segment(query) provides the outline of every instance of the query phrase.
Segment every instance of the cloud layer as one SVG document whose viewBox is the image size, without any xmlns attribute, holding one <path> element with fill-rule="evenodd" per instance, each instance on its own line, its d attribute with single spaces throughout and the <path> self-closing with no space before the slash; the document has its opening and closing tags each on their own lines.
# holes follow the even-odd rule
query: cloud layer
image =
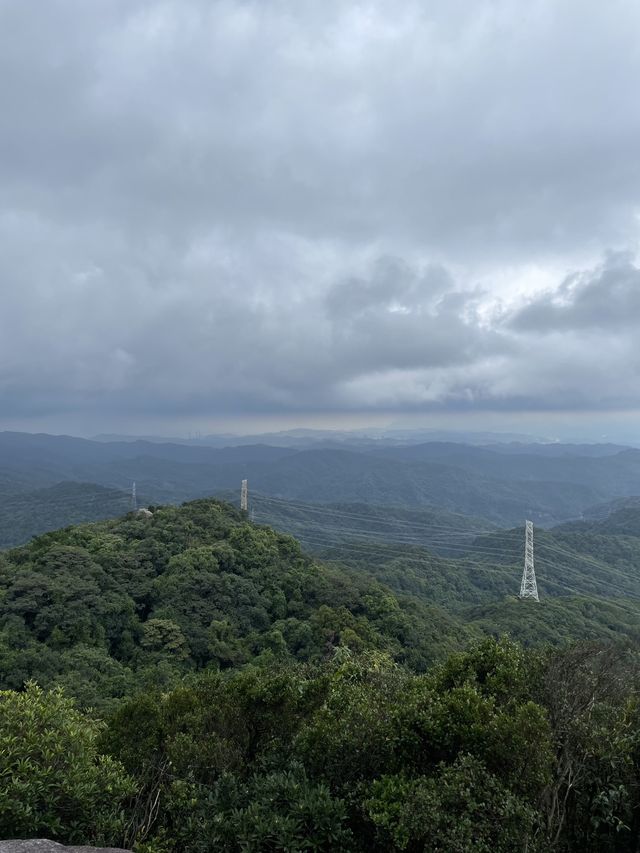
<svg viewBox="0 0 640 853">
<path fill-rule="evenodd" d="M 45 4 L 0 0 L 0 289 L 0 411 L 7 420 L 69 415 L 91 410 L 106 418 L 140 412 L 159 424 L 178 415 L 206 418 L 237 413 L 460 409 L 632 408 L 637 406 L 640 383 L 635 343 L 640 323 L 640 274 L 635 261 L 640 207 L 638 6 L 628 0 L 602 4 L 564 0 L 418 3 L 218 0 L 52 0 Z"/>
</svg>

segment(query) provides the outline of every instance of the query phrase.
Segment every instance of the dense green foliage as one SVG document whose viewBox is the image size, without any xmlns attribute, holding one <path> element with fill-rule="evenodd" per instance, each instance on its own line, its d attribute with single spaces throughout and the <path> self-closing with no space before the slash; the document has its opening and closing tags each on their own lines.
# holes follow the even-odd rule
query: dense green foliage
<svg viewBox="0 0 640 853">
<path fill-rule="evenodd" d="M 119 762 L 107 756 L 98 754 L 96 741 L 100 728 L 96 722 L 82 715 L 59 690 L 45 694 L 32 683 L 23 693 L 0 691 L 0 838 L 52 836 L 62 841 L 108 843 L 122 836 L 125 825 L 123 803 L 136 791 L 133 779 L 127 776 Z"/>
<path fill-rule="evenodd" d="M 409 595 L 442 608 L 471 634 L 512 635 L 525 644 L 564 643 L 568 640 L 614 639 L 624 637 L 640 640 L 640 538 L 603 533 L 596 539 L 553 531 L 536 533 L 536 570 L 541 596 L 539 605 L 516 598 L 522 567 L 523 530 L 512 530 L 479 537 L 456 559 L 444 558 L 422 547 L 403 544 L 373 545 L 359 540 L 314 548 L 319 557 L 333 565 L 342 565 L 371 574 L 399 595 Z"/>
<path fill-rule="evenodd" d="M 24 790 L 36 805 L 31 835 L 44 828 L 53 837 L 95 838 L 97 831 L 145 853 L 213 853 L 219 851 L 300 851 L 504 853 L 635 853 L 640 822 L 640 710 L 637 697 L 640 672 L 636 653 L 622 647 L 585 645 L 558 651 L 525 652 L 520 645 L 505 640 L 487 640 L 417 676 L 378 651 L 353 655 L 343 648 L 322 664 L 251 664 L 233 671 L 200 673 L 169 692 L 151 691 L 128 700 L 111 717 L 98 742 L 104 757 L 96 758 L 95 723 L 74 711 L 59 693 L 44 694 L 36 689 L 1 695 L 7 709 L 0 723 L 0 739 L 9 746 L 9 770 L 19 781 L 0 806 L 4 829 L 11 835 L 24 830 L 25 802 L 15 792 Z M 65 786 L 51 768 L 69 769 L 74 782 Z M 26 727 L 34 733 L 24 741 L 11 736 Z M 56 822 L 58 813 L 72 814 L 71 823 Z M 7 778 L 7 758 L 2 760 L 0 778 Z M 71 744 L 69 734 L 85 732 Z"/>
<path fill-rule="evenodd" d="M 570 528 L 537 535 L 537 568 L 543 598 L 537 607 L 516 599 L 522 547 L 522 531 L 500 531 L 475 539 L 464 556 L 451 560 L 414 545 L 352 542 L 320 550 L 334 562 L 321 564 L 305 555 L 292 537 L 252 524 L 229 505 L 203 499 L 181 507 L 158 507 L 151 518 L 138 515 L 49 533 L 0 556 L 0 688 L 19 688 L 31 678 L 46 687 L 60 684 L 84 706 L 111 707 L 137 690 L 176 686 L 185 675 L 205 668 L 228 669 L 256 660 L 318 662 L 331 657 L 334 648 L 377 649 L 418 671 L 477 636 L 510 633 L 525 644 L 640 636 L 640 619 L 634 598 L 640 595 L 640 540 L 614 518 L 610 534 L 604 522 L 581 538 Z M 371 525 L 380 519 L 374 510 Z"/>
<path fill-rule="evenodd" d="M 0 830 L 6 835 L 48 835 L 62 841 L 110 842 L 133 847 L 140 853 L 299 851 L 489 853 L 636 853 L 640 827 L 640 672 L 636 650 L 640 624 L 633 598 L 604 597 L 633 587 L 638 543 L 632 519 L 591 522 L 584 538 L 569 526 L 540 538 L 557 558 L 543 582 L 559 593 L 536 604 L 506 595 L 517 578 L 517 531 L 491 533 L 492 550 L 453 560 L 412 545 L 397 548 L 337 547 L 331 566 L 308 557 L 292 537 L 251 523 L 234 508 L 214 500 L 199 500 L 181 507 L 153 508 L 153 513 L 57 531 L 0 555 Z M 590 561 L 594 574 L 575 595 L 580 561 Z M 590 583 L 601 595 L 588 595 Z"/>
<path fill-rule="evenodd" d="M 496 814 L 507 822 L 501 850 L 515 849 L 508 843 L 533 837 L 540 821 L 536 809 L 551 775 L 553 760 L 550 729 L 544 711 L 527 696 L 523 683 L 524 658 L 518 648 L 505 643 L 486 646 L 428 675 L 414 676 L 377 652 L 355 658 L 342 654 L 318 671 L 298 667 L 281 670 L 249 668 L 238 674 L 207 676 L 166 696 L 145 696 L 132 701 L 114 716 L 103 745 L 167 803 L 158 812 L 156 834 L 178 839 L 184 850 L 222 850 L 362 850 L 379 851 L 413 849 L 486 849 L 450 846 L 464 841 L 462 826 L 479 820 L 488 844 L 496 839 Z M 505 687 L 515 674 L 519 681 L 515 695 Z M 149 826 L 148 814 L 138 813 L 136 826 Z M 456 808 L 448 817 L 444 814 L 450 800 Z M 475 802 L 460 793 L 471 788 Z M 279 836 L 275 835 L 274 822 L 279 816 Z"/>
<path fill-rule="evenodd" d="M 319 661 L 331 655 L 333 649 L 344 645 L 354 651 L 370 648 L 388 651 L 394 658 L 420 670 L 448 650 L 460 646 L 468 637 L 463 627 L 439 609 L 413 600 L 400 601 L 387 589 L 361 573 L 327 568 L 307 557 L 293 538 L 247 523 L 238 511 L 218 502 L 202 500 L 181 507 L 158 508 L 151 518 L 137 515 L 43 535 L 30 544 L 0 555 L 0 687 L 18 689 L 31 678 L 44 686 L 62 685 L 84 705 L 107 706 L 138 689 L 175 686 L 185 674 L 207 667 L 226 669 L 257 659 Z"/>
</svg>

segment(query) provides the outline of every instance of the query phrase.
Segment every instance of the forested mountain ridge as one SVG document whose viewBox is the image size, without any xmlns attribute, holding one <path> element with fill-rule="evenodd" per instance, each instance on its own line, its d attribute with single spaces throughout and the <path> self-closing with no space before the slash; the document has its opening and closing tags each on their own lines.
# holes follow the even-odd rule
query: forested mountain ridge
<svg viewBox="0 0 640 853">
<path fill-rule="evenodd" d="M 419 670 L 470 638 L 467 630 L 438 607 L 412 599 L 398 600 L 390 591 L 366 574 L 324 566 L 303 553 L 294 538 L 249 523 L 238 510 L 214 500 L 200 500 L 183 506 L 155 508 L 151 517 L 132 514 L 113 521 L 75 527 L 39 536 L 28 545 L 0 554 L 0 687 L 20 688 L 31 677 L 43 685 L 63 684 L 86 704 L 109 702 L 134 691 L 135 685 L 166 686 L 177 683 L 184 674 L 209 666 L 225 669 L 261 656 L 319 662 L 338 646 L 379 649 Z"/>
<path fill-rule="evenodd" d="M 209 667 L 225 669 L 259 658 L 321 662 L 337 648 L 377 649 L 420 671 L 447 653 L 484 634 L 512 633 L 527 644 L 639 636 L 640 618 L 633 601 L 640 599 L 640 540 L 612 537 L 602 558 L 582 556 L 567 543 L 560 549 L 551 533 L 538 536 L 539 573 L 542 601 L 538 606 L 516 600 L 522 561 L 522 530 L 496 531 L 470 539 L 466 553 L 440 557 L 427 548 L 400 542 L 383 545 L 372 530 L 370 543 L 359 539 L 316 549 L 325 562 L 307 556 L 292 537 L 252 523 L 239 511 L 219 501 L 202 499 L 185 505 L 153 508 L 152 517 L 130 514 L 114 520 L 72 527 L 39 536 L 27 545 L 0 554 L 0 686 L 18 688 L 31 677 L 44 685 L 63 684 L 85 704 L 111 705 L 141 686 L 172 686 L 190 672 Z M 605 560 L 621 551 L 633 557 L 628 571 Z M 403 513 L 396 520 L 408 524 L 412 514 Z M 371 525 L 380 525 L 380 516 L 372 513 Z"/>
</svg>

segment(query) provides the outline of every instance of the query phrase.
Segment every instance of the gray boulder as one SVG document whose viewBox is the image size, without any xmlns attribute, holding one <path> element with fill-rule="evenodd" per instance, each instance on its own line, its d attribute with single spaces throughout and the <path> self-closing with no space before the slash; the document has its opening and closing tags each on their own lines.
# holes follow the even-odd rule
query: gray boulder
<svg viewBox="0 0 640 853">
<path fill-rule="evenodd" d="M 10 840 L 0 841 L 0 853 L 130 853 L 120 848 L 100 848 L 84 846 L 76 846 L 68 847 L 46 839 L 33 839 L 29 840 Z"/>
</svg>

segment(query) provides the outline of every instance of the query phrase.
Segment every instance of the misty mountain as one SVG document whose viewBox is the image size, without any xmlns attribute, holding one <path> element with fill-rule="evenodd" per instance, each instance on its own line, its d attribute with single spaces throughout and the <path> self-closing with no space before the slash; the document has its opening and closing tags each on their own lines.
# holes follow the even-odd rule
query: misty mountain
<svg viewBox="0 0 640 853">
<path fill-rule="evenodd" d="M 573 482 L 514 481 L 488 476 L 471 467 L 390 457 L 385 454 L 356 453 L 343 450 L 313 450 L 302 452 L 279 461 L 277 465 L 257 466 L 251 470 L 251 486 L 258 491 L 288 499 L 326 503 L 338 501 L 409 507 L 434 506 L 447 511 L 482 517 L 496 523 L 508 525 L 518 523 L 526 516 L 541 524 L 551 525 L 558 520 L 578 516 L 583 508 L 601 500 L 604 493 L 594 488 Z"/>
<path fill-rule="evenodd" d="M 634 493 L 640 483 L 640 450 L 606 445 L 595 446 L 587 452 L 582 452 L 579 446 L 534 445 L 524 447 L 517 453 L 450 443 L 428 443 L 408 447 L 379 449 L 375 454 L 391 459 L 421 462 L 437 462 L 486 476 L 506 480 L 571 482 L 599 490 L 621 494 Z"/>
<path fill-rule="evenodd" d="M 607 519 L 611 514 L 620 510 L 629 508 L 636 509 L 640 509 L 640 496 L 635 495 L 627 497 L 617 498 L 589 508 L 584 513 L 584 520 L 594 520 L 599 521 Z"/>
<path fill-rule="evenodd" d="M 8 498 L 55 486 L 62 482 L 88 483 L 128 493 L 134 480 L 143 503 L 176 503 L 203 496 L 238 493 L 241 479 L 248 478 L 251 493 L 292 501 L 322 504 L 361 504 L 410 509 L 428 508 L 477 518 L 502 526 L 518 525 L 526 518 L 546 527 L 581 517 L 592 508 L 640 493 L 640 450 L 612 446 L 524 445 L 518 453 L 512 443 L 500 449 L 444 442 L 366 447 L 316 447 L 305 449 L 257 444 L 218 448 L 201 445 L 141 441 L 102 442 L 65 436 L 0 433 L 0 494 Z M 59 519 L 60 524 L 82 519 L 75 515 Z M 37 532 L 37 522 L 28 521 L 25 528 Z"/>
<path fill-rule="evenodd" d="M 555 458 L 560 457 L 599 457 L 612 456 L 623 451 L 634 449 L 626 445 L 607 443 L 585 444 L 508 442 L 496 443 L 488 442 L 484 445 L 484 449 L 503 454 L 516 455 L 520 454 L 542 456 Z"/>
<path fill-rule="evenodd" d="M 477 445 L 513 443 L 523 445 L 544 440 L 521 434 L 472 431 L 425 429 L 416 429 L 387 427 L 348 430 L 297 428 L 266 433 L 243 435 L 225 433 L 184 437 L 139 436 L 105 433 L 94 436 L 92 440 L 104 442 L 131 442 L 142 440 L 158 443 L 176 443 L 219 447 L 242 446 L 249 444 L 265 444 L 303 449 L 320 446 L 352 446 L 400 445 L 430 442 L 454 442 Z"/>
<path fill-rule="evenodd" d="M 130 495 L 122 491 L 107 488 L 93 484 L 66 482 L 51 487 L 14 494 L 9 496 L 0 494 L 0 549 L 24 543 L 36 535 L 73 524 L 102 520 L 122 515 L 130 509 Z"/>
</svg>

